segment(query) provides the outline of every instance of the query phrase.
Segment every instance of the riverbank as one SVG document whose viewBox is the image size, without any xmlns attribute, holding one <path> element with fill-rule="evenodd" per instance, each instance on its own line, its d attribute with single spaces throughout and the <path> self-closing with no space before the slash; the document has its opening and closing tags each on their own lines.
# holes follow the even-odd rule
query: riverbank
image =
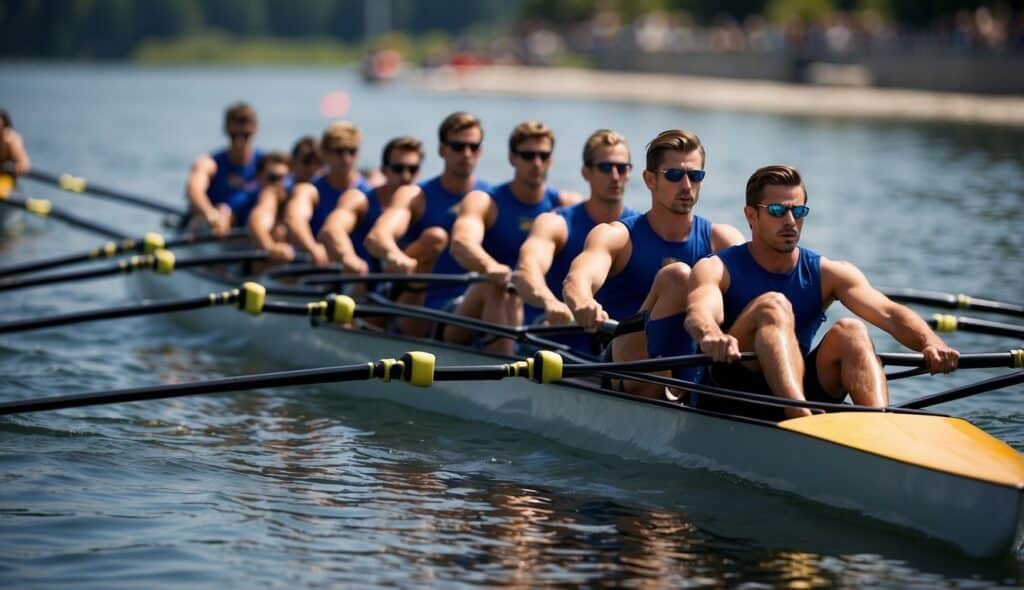
<svg viewBox="0 0 1024 590">
<path fill-rule="evenodd" d="M 416 75 L 415 82 L 435 91 L 580 98 L 672 105 L 682 107 L 751 112 L 765 112 L 785 115 L 957 122 L 1024 127 L 1024 97 L 998 97 L 966 94 L 857 87 L 832 87 L 789 84 L 773 82 L 565 68 L 547 68 L 512 66 L 493 66 L 467 69 L 444 68 Z"/>
</svg>

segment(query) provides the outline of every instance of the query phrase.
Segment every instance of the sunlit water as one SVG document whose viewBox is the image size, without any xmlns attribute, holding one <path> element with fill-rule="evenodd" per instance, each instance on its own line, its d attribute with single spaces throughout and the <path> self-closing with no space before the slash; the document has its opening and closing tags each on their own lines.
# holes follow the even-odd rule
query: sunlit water
<svg viewBox="0 0 1024 590">
<path fill-rule="evenodd" d="M 1024 582 L 1020 557 L 978 562 L 918 537 L 858 517 L 725 477 L 589 453 L 521 432 L 461 421 L 373 400 L 340 397 L 314 387 L 44 413 L 0 420 L 0 573 L 5 586 L 131 587 L 172 586 L 539 586 L 544 585 L 804 587 L 986 587 Z M 710 151 L 700 213 L 744 229 L 741 208 L 746 177 L 761 164 L 781 162 L 797 165 L 806 174 L 812 210 L 802 243 L 828 256 L 852 260 L 877 284 L 962 292 L 1019 302 L 1023 299 L 1024 132 L 997 128 L 793 118 L 578 101 L 428 94 L 414 87 L 366 88 L 347 71 L 152 69 L 6 65 L 0 68 L 0 104 L 11 112 L 39 169 L 75 172 L 102 184 L 178 205 L 188 164 L 196 154 L 219 145 L 222 108 L 235 99 L 251 100 L 260 113 L 259 145 L 286 149 L 298 135 L 321 131 L 320 98 L 339 88 L 352 95 L 351 117 L 364 131 L 363 164 L 374 164 L 387 138 L 408 132 L 429 145 L 425 174 L 439 172 L 435 128 L 444 114 L 464 108 L 481 116 L 488 132 L 480 175 L 495 182 L 509 177 L 504 141 L 511 126 L 529 117 L 547 121 L 558 133 L 553 185 L 586 192 L 578 171 L 581 142 L 597 127 L 611 127 L 627 136 L 639 161 L 646 141 L 664 128 L 681 127 L 698 131 Z M 91 324 L 0 338 L 0 400 L 286 369 L 243 349 L 241 335 L 187 330 L 164 317 Z M 0 294 L 0 321 L 121 303 L 130 297 L 121 278 Z M 53 222 L 20 219 L 9 224 L 0 240 L 0 262 L 8 264 L 94 247 L 98 238 Z M 944 406 L 1024 451 L 1020 386 Z M 25 182 L 22 193 L 138 234 L 160 227 L 156 215 Z M 999 373 L 964 371 L 944 378 L 921 378 L 893 384 L 896 401 Z M 948 339 L 966 352 L 1002 351 L 1021 344 L 1008 339 L 954 334 Z M 637 177 L 631 181 L 629 205 L 644 209 L 649 198 Z M 880 350 L 900 350 L 888 337 L 876 333 Z"/>
</svg>

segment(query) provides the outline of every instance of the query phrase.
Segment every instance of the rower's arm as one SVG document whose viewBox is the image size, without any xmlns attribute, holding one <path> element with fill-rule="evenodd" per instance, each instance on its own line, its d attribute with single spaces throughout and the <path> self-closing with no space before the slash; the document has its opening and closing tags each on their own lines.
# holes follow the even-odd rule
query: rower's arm
<svg viewBox="0 0 1024 590">
<path fill-rule="evenodd" d="M 724 265 L 719 257 L 713 256 L 698 261 L 693 267 L 687 284 L 688 294 L 684 326 L 687 332 L 704 352 L 712 356 L 715 361 L 722 362 L 739 359 L 740 354 L 738 340 L 722 331 L 721 325 L 724 320 L 724 301 L 723 294 L 728 288 L 729 277 Z"/>
<path fill-rule="evenodd" d="M 207 193 L 209 189 L 211 180 L 217 174 L 217 164 L 208 154 L 203 154 L 196 159 L 191 168 L 186 188 L 187 195 L 192 209 L 200 215 L 212 227 L 220 213 L 212 203 Z"/>
<path fill-rule="evenodd" d="M 517 268 L 513 280 L 519 295 L 526 303 L 547 311 L 566 307 L 559 297 L 548 288 L 545 277 L 551 267 L 554 256 L 564 246 L 567 239 L 568 229 L 564 218 L 556 213 L 547 212 L 537 217 L 532 225 L 530 234 L 520 249 Z"/>
<path fill-rule="evenodd" d="M 13 164 L 13 172 L 15 176 L 22 176 L 28 173 L 31 167 L 31 163 L 27 151 L 24 146 L 23 141 L 19 133 L 16 132 L 12 129 L 8 129 L 8 139 L 7 143 L 10 157 Z"/>
<path fill-rule="evenodd" d="M 911 349 L 923 353 L 926 366 L 931 372 L 950 372 L 956 368 L 960 353 L 949 347 L 927 324 L 919 315 L 909 308 L 893 301 L 872 286 L 862 272 L 853 265 L 844 261 L 834 261 L 821 257 L 821 270 L 824 300 L 837 299 L 853 313 L 892 335 L 897 341 Z"/>
<path fill-rule="evenodd" d="M 248 228 L 251 241 L 257 246 L 271 254 L 272 259 L 278 261 L 290 261 L 294 259 L 294 251 L 290 244 L 276 241 L 273 236 L 273 230 L 276 224 L 282 188 L 275 186 L 266 186 L 260 193 L 256 204 L 249 215 Z"/>
<path fill-rule="evenodd" d="M 358 255 L 352 242 L 350 235 L 355 229 L 360 218 L 365 215 L 368 208 L 368 201 L 366 195 L 358 189 L 350 189 L 341 196 L 335 210 L 327 217 L 319 236 L 320 241 L 325 247 L 330 258 L 341 263 L 346 272 L 362 275 L 367 273 L 369 269 L 367 262 Z"/>
<path fill-rule="evenodd" d="M 459 206 L 459 215 L 453 225 L 450 250 L 452 257 L 466 270 L 490 275 L 499 274 L 506 278 L 512 269 L 494 259 L 482 246 L 486 230 L 493 224 L 497 216 L 497 207 L 490 195 L 482 191 L 472 191 L 464 197 Z"/>
<path fill-rule="evenodd" d="M 607 279 L 617 256 L 625 250 L 629 242 L 629 233 L 625 226 L 618 222 L 597 225 L 588 235 L 583 252 L 574 259 L 564 283 L 563 292 L 564 300 L 572 312 L 578 324 L 589 330 L 595 330 L 598 324 L 608 319 L 608 315 L 594 297 Z"/>
<path fill-rule="evenodd" d="M 293 194 L 286 205 L 285 212 L 285 222 L 291 241 L 314 257 L 314 262 L 319 265 L 327 264 L 326 252 L 322 245 L 318 243 L 312 232 L 310 224 L 315 208 L 319 198 L 319 194 L 315 186 L 309 183 L 298 183 L 293 189 Z"/>
<path fill-rule="evenodd" d="M 737 228 L 727 224 L 716 224 L 712 224 L 711 233 L 711 243 L 713 252 L 718 252 L 725 249 L 745 242 L 745 238 Z"/>
<path fill-rule="evenodd" d="M 561 191 L 559 194 L 559 207 L 567 207 L 582 202 L 583 198 L 581 194 L 571 191 Z"/>
<path fill-rule="evenodd" d="M 404 270 L 411 273 L 416 267 L 416 261 L 404 253 L 398 244 L 398 240 L 408 231 L 413 219 L 417 204 L 422 201 L 422 189 L 415 185 L 406 185 L 396 190 L 388 207 L 384 208 L 374 225 L 367 234 L 364 245 L 371 254 L 383 262 L 386 268 L 394 270 Z"/>
</svg>

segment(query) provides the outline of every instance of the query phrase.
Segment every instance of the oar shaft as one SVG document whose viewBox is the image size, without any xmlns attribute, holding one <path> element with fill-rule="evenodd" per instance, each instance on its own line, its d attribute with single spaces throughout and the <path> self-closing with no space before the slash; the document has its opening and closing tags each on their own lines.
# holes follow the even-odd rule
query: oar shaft
<svg viewBox="0 0 1024 590">
<path fill-rule="evenodd" d="M 178 208 L 162 204 L 143 197 L 131 195 L 89 182 L 82 178 L 74 177 L 67 174 L 59 175 L 34 168 L 27 173 L 25 177 L 55 185 L 69 192 L 78 193 L 88 193 L 111 200 L 134 205 L 154 211 L 182 216 L 186 213 Z"/>
<path fill-rule="evenodd" d="M 1017 338 L 1024 338 L 1024 327 L 1012 324 L 968 317 L 937 314 L 927 321 L 930 326 L 940 332 L 949 332 L 956 331 Z"/>
<path fill-rule="evenodd" d="M 968 353 L 960 355 L 958 367 L 962 369 L 979 368 L 1016 368 L 1020 360 L 1018 354 L 1014 352 L 1002 352 L 998 353 Z M 916 353 L 880 353 L 879 356 L 883 364 L 892 366 L 921 367 L 924 363 L 922 354 Z"/>
<path fill-rule="evenodd" d="M 973 297 L 962 294 L 953 294 L 913 289 L 883 289 L 884 294 L 895 301 L 953 309 L 970 309 L 1010 315 L 1024 318 L 1024 305 Z"/>
<path fill-rule="evenodd" d="M 167 302 L 156 302 L 116 307 L 100 310 L 95 310 L 50 316 L 45 318 L 14 321 L 0 324 L 0 334 L 36 330 L 51 327 L 75 324 L 108 319 L 131 317 L 191 310 L 232 302 L 237 298 L 237 292 L 233 298 L 229 291 L 219 296 L 211 295 Z"/>
<path fill-rule="evenodd" d="M 125 239 L 127 236 L 121 232 L 106 225 L 91 221 L 48 205 L 42 209 L 32 206 L 33 201 L 17 197 L 11 196 L 5 199 L 0 199 L 0 205 L 5 205 L 22 209 L 39 216 L 57 219 L 70 225 L 110 239 Z"/>
<path fill-rule="evenodd" d="M 6 415 L 116 403 L 152 400 L 203 394 L 225 393 L 277 386 L 297 386 L 368 379 L 373 376 L 374 363 L 364 363 L 355 365 L 270 373 L 178 384 L 140 387 L 107 392 L 91 392 L 33 400 L 21 400 L 0 404 L 0 415 Z"/>
<path fill-rule="evenodd" d="M 920 409 L 941 403 L 962 399 L 973 395 L 1024 383 L 1024 370 L 1022 370 L 965 386 L 951 389 L 940 393 L 922 397 L 894 406 L 899 408 Z"/>
</svg>

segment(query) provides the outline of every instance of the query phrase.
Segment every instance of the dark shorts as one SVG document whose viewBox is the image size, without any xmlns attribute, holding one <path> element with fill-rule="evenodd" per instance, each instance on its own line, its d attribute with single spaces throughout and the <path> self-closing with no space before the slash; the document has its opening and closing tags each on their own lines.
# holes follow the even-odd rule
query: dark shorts
<svg viewBox="0 0 1024 590">
<path fill-rule="evenodd" d="M 713 363 L 704 374 L 702 384 L 753 393 L 770 394 L 771 391 L 762 373 L 749 370 L 740 363 L 727 364 Z M 785 419 L 784 408 L 780 406 L 773 406 L 721 397 L 695 394 L 691 404 L 698 408 L 723 413 L 745 416 L 764 420 L 777 421 Z M 841 403 L 845 395 L 838 397 L 832 395 L 823 388 L 818 377 L 816 366 L 817 347 L 805 357 L 804 394 L 807 401 L 830 403 Z"/>
</svg>

